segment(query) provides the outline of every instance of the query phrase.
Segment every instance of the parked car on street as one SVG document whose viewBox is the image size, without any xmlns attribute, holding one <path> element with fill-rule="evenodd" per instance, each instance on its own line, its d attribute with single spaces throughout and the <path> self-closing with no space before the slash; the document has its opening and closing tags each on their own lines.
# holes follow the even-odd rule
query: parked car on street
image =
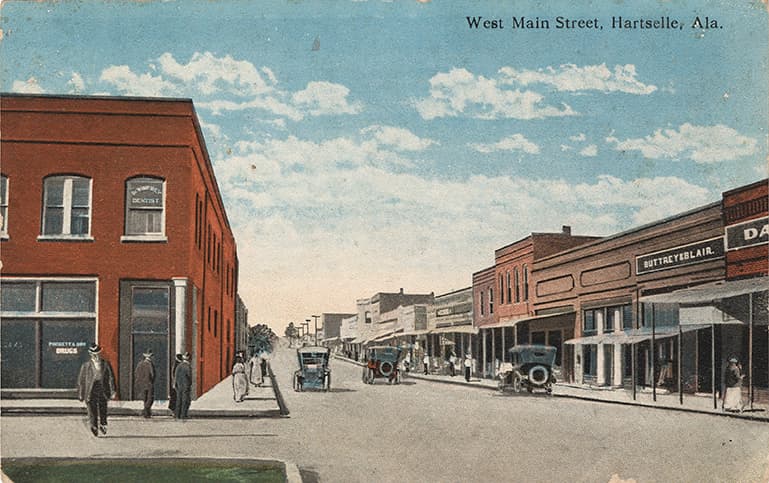
<svg viewBox="0 0 769 483">
<path fill-rule="evenodd" d="M 317 346 L 305 346 L 297 349 L 297 354 L 299 369 L 294 373 L 293 386 L 295 391 L 303 391 L 307 389 L 326 391 L 330 390 L 331 378 L 331 372 L 329 366 L 329 357 L 330 353 L 328 348 Z"/>
<path fill-rule="evenodd" d="M 535 389 L 544 389 L 548 394 L 552 394 L 552 386 L 556 380 L 554 373 L 557 348 L 552 346 L 540 345 L 517 345 L 510 349 L 510 362 L 506 362 L 500 365 L 497 375 L 499 379 L 498 388 L 502 391 L 511 388 L 515 392 L 520 392 L 525 388 L 530 394 Z"/>
<path fill-rule="evenodd" d="M 402 352 L 402 348 L 389 346 L 374 346 L 366 349 L 366 365 L 363 369 L 363 382 L 369 384 L 373 384 L 375 379 L 382 378 L 387 379 L 388 384 L 399 384 L 401 381 L 401 373 L 399 368 L 399 364 Z"/>
</svg>

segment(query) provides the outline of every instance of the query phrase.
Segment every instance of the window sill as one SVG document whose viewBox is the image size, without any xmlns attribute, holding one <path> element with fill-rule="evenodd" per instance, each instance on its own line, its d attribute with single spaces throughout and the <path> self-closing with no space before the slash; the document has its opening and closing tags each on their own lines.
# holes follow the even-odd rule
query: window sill
<svg viewBox="0 0 769 483">
<path fill-rule="evenodd" d="M 134 243 L 132 242 L 145 243 L 165 243 L 168 241 L 166 235 L 125 235 L 121 237 L 120 241 L 126 243 L 124 242 Z"/>
<path fill-rule="evenodd" d="M 93 242 L 94 238 L 90 236 L 84 236 L 62 235 L 41 235 L 37 237 L 37 241 L 51 241 L 74 242 Z"/>
<path fill-rule="evenodd" d="M 7 233 L 0 233 L 0 240 L 9 240 L 10 237 L 9 236 Z"/>
</svg>

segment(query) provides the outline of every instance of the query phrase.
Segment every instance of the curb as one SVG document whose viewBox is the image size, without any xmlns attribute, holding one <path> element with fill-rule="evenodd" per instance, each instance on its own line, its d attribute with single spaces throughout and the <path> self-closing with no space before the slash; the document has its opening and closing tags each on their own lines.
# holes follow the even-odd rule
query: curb
<svg viewBox="0 0 769 483">
<path fill-rule="evenodd" d="M 218 418 L 224 419 L 229 418 L 281 418 L 286 416 L 282 415 L 280 409 L 257 410 L 218 410 L 214 409 L 208 410 L 202 409 L 189 411 L 189 419 L 195 419 Z M 17 407 L 5 408 L 0 411 L 0 415 L 9 417 L 14 416 L 43 416 L 66 415 L 80 415 L 84 416 L 88 413 L 85 408 L 65 407 Z M 142 410 L 138 410 L 122 408 L 109 408 L 107 413 L 111 416 L 134 417 L 143 417 Z M 172 419 L 172 413 L 167 410 L 162 412 L 153 412 L 152 418 L 165 418 Z"/>
</svg>

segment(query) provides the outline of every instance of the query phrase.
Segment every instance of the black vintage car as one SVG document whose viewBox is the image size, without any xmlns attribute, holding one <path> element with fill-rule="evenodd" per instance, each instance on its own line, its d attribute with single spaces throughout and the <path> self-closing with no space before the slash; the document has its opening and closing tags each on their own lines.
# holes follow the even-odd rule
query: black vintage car
<svg viewBox="0 0 769 483">
<path fill-rule="evenodd" d="M 363 382 L 369 384 L 373 384 L 376 379 L 381 378 L 386 379 L 388 383 L 400 384 L 401 380 L 401 375 L 399 365 L 402 352 L 401 348 L 388 346 L 374 346 L 366 349 L 366 365 L 363 369 Z"/>
<path fill-rule="evenodd" d="M 309 346 L 297 349 L 297 354 L 299 369 L 294 373 L 293 384 L 294 390 L 299 392 L 307 389 L 325 391 L 330 390 L 331 378 L 331 372 L 329 367 L 329 360 L 330 352 L 328 348 L 316 346 Z"/>
<path fill-rule="evenodd" d="M 554 371 L 557 349 L 556 347 L 543 345 L 518 345 L 509 350 L 511 362 L 501 364 L 497 375 L 499 379 L 498 387 L 502 391 L 511 387 L 514 392 L 521 392 L 524 388 L 531 393 L 535 389 L 544 389 L 548 394 L 552 394 L 552 386 L 556 381 Z"/>
</svg>

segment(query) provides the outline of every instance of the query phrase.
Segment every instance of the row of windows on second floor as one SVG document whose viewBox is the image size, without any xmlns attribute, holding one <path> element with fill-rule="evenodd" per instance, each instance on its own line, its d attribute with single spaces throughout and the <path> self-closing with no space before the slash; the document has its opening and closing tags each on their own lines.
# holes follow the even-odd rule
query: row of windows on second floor
<svg viewBox="0 0 769 483">
<path fill-rule="evenodd" d="M 54 175 L 44 178 L 39 241 L 93 241 L 91 234 L 92 204 L 92 179 L 84 176 L 68 175 Z M 165 231 L 166 217 L 166 182 L 163 178 L 147 177 L 135 177 L 125 181 L 125 205 L 123 242 L 168 242 Z M 233 267 L 224 262 L 222 240 L 208 223 L 205 228 L 204 202 L 200 195 L 196 194 L 195 243 L 198 250 L 202 251 L 210 268 L 216 272 L 225 271 L 229 287 L 234 294 L 234 283 L 230 283 L 230 279 L 235 277 Z M 13 214 L 13 207 L 9 207 L 9 177 L 0 174 L 0 238 L 9 239 L 9 216 Z"/>
<path fill-rule="evenodd" d="M 511 271 L 499 275 L 499 290 L 497 291 L 499 304 L 525 303 L 529 301 L 529 275 L 527 266 L 523 264 L 521 271 L 516 267 Z M 481 290 L 477 301 L 478 308 L 478 312 L 481 316 L 494 313 L 495 296 L 495 292 L 493 288 L 489 287 L 486 291 Z"/>
</svg>

